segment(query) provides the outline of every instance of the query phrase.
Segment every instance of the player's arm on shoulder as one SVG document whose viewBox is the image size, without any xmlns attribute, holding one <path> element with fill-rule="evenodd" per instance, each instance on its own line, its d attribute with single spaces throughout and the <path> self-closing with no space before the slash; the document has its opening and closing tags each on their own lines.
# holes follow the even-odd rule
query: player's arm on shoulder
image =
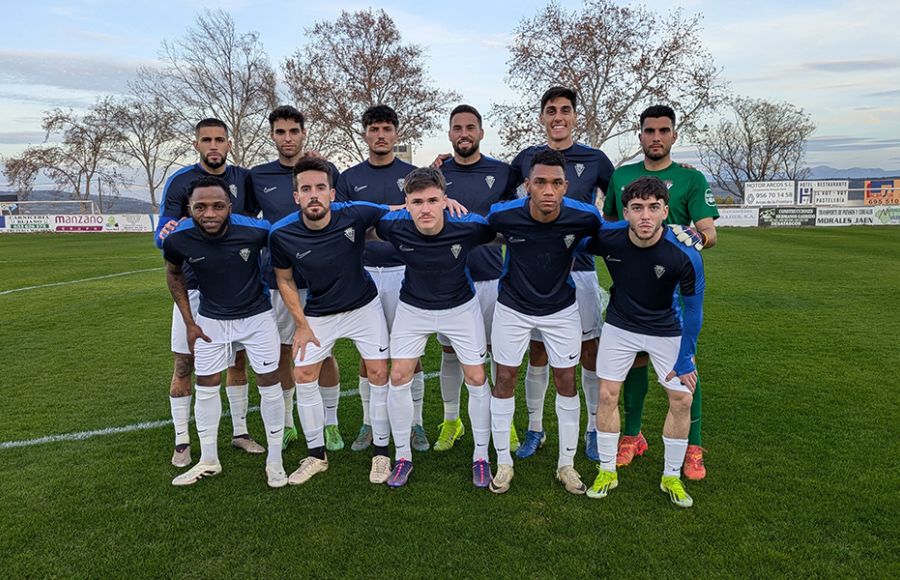
<svg viewBox="0 0 900 580">
<path fill-rule="evenodd" d="M 434 169 L 439 169 L 445 161 L 453 156 L 449 153 L 442 153 L 437 155 L 433 162 L 431 163 L 430 167 Z"/>
<path fill-rule="evenodd" d="M 467 208 L 459 202 L 454 199 L 448 197 L 446 201 L 447 201 L 447 208 L 451 216 L 455 217 L 459 217 L 468 214 L 469 212 Z"/>
</svg>

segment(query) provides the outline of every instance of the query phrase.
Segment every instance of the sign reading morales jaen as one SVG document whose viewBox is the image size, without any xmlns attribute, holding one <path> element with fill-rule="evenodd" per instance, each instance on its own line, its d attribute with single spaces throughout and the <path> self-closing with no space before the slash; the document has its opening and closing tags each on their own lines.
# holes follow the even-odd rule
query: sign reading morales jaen
<svg viewBox="0 0 900 580">
<path fill-rule="evenodd" d="M 744 185 L 744 206 L 782 206 L 794 204 L 794 181 L 769 181 L 767 182 L 746 182 Z"/>
<path fill-rule="evenodd" d="M 849 181 L 845 180 L 822 180 L 818 181 L 799 181 L 797 185 L 797 205 L 846 205 L 848 200 L 849 185 Z"/>
</svg>

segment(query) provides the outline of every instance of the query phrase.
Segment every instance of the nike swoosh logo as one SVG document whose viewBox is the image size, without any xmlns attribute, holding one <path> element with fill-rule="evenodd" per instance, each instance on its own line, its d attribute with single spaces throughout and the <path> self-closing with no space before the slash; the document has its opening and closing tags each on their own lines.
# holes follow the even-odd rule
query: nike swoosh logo
<svg viewBox="0 0 900 580">
<path fill-rule="evenodd" d="M 481 357 L 485 357 L 487 353 L 487 351 L 485 351 L 480 354 Z"/>
<path fill-rule="evenodd" d="M 299 251 L 296 255 L 296 259 L 298 260 L 302 259 L 311 253 L 311 250 L 308 250 L 300 254 Z"/>
<path fill-rule="evenodd" d="M 362 190 L 367 188 L 369 186 L 365 185 L 361 185 L 363 186 L 354 186 L 354 191 L 357 192 L 362 191 Z"/>
<path fill-rule="evenodd" d="M 447 181 L 445 185 L 448 186 L 452 185 L 454 183 L 451 181 Z"/>
<path fill-rule="evenodd" d="M 486 444 L 476 444 L 477 447 L 485 447 L 488 445 Z"/>
<path fill-rule="evenodd" d="M 582 333 L 583 335 L 587 335 L 593 332 L 594 331 L 590 330 L 588 331 L 583 331 Z"/>
<path fill-rule="evenodd" d="M 277 361 L 264 361 L 264 365 L 262 366 L 269 366 L 277 363 Z"/>
<path fill-rule="evenodd" d="M 517 243 L 526 242 L 525 238 L 519 238 L 511 236 L 507 238 L 507 242 L 510 243 Z"/>
<path fill-rule="evenodd" d="M 177 437 L 178 436 L 182 435 L 186 433 L 186 431 L 181 431 L 183 432 L 176 432 Z"/>
<path fill-rule="evenodd" d="M 200 257 L 196 258 L 188 258 L 188 262 L 191 263 L 195 263 L 201 261 L 205 259 L 205 257 Z"/>
<path fill-rule="evenodd" d="M 275 435 L 281 432 L 283 430 L 277 429 L 279 430 L 273 430 L 269 432 L 270 434 Z"/>
<path fill-rule="evenodd" d="M 399 247 L 400 251 L 406 252 L 410 252 L 415 251 L 415 249 L 401 244 Z"/>
<path fill-rule="evenodd" d="M 274 187 L 264 187 L 264 193 L 268 193 L 277 189 L 277 186 L 272 186 Z"/>
<path fill-rule="evenodd" d="M 379 347 L 379 352 L 385 352 L 390 347 L 381 347 L 380 349 Z"/>
<path fill-rule="evenodd" d="M 623 260 L 615 258 L 610 255 L 607 255 L 606 258 L 607 261 L 612 262 L 620 262 Z"/>
<path fill-rule="evenodd" d="M 576 354 L 574 355 L 569 355 L 569 360 L 574 360 L 578 355 Z"/>
<path fill-rule="evenodd" d="M 566 448 L 567 452 L 573 452 L 577 449 L 573 448 L 568 448 L 568 447 Z"/>
</svg>

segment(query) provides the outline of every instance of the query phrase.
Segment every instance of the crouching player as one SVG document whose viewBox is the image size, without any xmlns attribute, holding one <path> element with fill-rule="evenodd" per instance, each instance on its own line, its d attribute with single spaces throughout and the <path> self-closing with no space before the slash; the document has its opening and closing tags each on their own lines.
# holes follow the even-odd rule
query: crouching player
<svg viewBox="0 0 900 580">
<path fill-rule="evenodd" d="M 392 363 L 388 401 L 388 415 L 396 448 L 395 465 L 386 485 L 398 488 L 406 484 L 412 469 L 410 434 L 414 408 L 411 387 L 416 364 L 424 352 L 430 334 L 439 333 L 449 341 L 460 361 L 469 395 L 469 412 L 475 443 L 472 468 L 474 487 L 487 488 L 491 480 L 488 452 L 490 437 L 490 395 L 483 364 L 487 349 L 482 313 L 467 266 L 467 256 L 479 245 L 493 241 L 496 235 L 482 216 L 474 213 L 461 217 L 452 217 L 447 209 L 446 182 L 437 169 L 419 168 L 409 173 L 405 180 L 405 208 L 385 215 L 376 226 L 377 237 L 395 245 L 406 266 L 390 340 Z"/>
<path fill-rule="evenodd" d="M 669 398 L 669 409 L 663 429 L 664 469 L 660 487 L 678 507 L 689 508 L 693 504 L 680 479 L 688 441 L 692 395 L 698 380 L 694 359 L 702 318 L 702 304 L 705 282 L 702 260 L 698 251 L 681 243 L 673 231 L 663 225 L 669 213 L 667 186 L 657 178 L 649 176 L 637 179 L 625 188 L 622 195 L 624 221 L 605 225 L 595 236 L 584 241 L 581 247 L 593 254 L 603 256 L 613 282 L 606 320 L 600 340 L 597 363 L 600 391 L 597 419 L 597 443 L 600 460 L 599 473 L 587 496 L 601 499 L 617 486 L 616 459 L 620 428 L 618 401 L 622 385 L 637 353 L 646 351 Z M 684 303 L 682 326 L 673 304 L 673 294 L 678 286 Z"/>
<path fill-rule="evenodd" d="M 171 481 L 176 486 L 192 485 L 202 478 L 219 474 L 222 470 L 217 451 L 218 428 L 222 412 L 220 393 L 221 374 L 233 361 L 236 345 L 244 346 L 256 375 L 261 399 L 261 412 L 267 433 L 268 455 L 265 469 L 269 487 L 283 487 L 288 481 L 283 468 L 281 452 L 284 421 L 284 402 L 278 377 L 279 338 L 269 296 L 261 282 L 259 260 L 260 250 L 266 247 L 269 227 L 268 222 L 233 214 L 227 185 L 219 177 L 201 177 L 192 184 L 189 199 L 190 219 L 183 221 L 162 243 L 167 266 L 167 284 L 186 326 L 188 344 L 195 359 L 196 387 L 195 414 L 197 430 L 201 445 L 201 459 L 196 465 Z M 200 302 L 196 321 L 192 314 L 182 266 L 187 261 L 196 274 L 200 291 Z"/>
</svg>

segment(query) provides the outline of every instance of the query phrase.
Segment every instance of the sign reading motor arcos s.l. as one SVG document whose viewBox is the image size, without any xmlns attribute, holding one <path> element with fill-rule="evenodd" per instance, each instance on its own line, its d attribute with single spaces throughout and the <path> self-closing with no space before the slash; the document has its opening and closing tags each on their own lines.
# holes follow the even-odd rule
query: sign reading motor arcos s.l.
<svg viewBox="0 0 900 580">
<path fill-rule="evenodd" d="M 864 192 L 864 205 L 869 206 L 883 206 L 900 205 L 900 180 L 890 179 L 874 179 L 865 181 Z"/>
<path fill-rule="evenodd" d="M 766 182 L 746 182 L 744 185 L 744 205 L 749 206 L 784 206 L 794 204 L 794 181 L 770 181 Z"/>
</svg>

